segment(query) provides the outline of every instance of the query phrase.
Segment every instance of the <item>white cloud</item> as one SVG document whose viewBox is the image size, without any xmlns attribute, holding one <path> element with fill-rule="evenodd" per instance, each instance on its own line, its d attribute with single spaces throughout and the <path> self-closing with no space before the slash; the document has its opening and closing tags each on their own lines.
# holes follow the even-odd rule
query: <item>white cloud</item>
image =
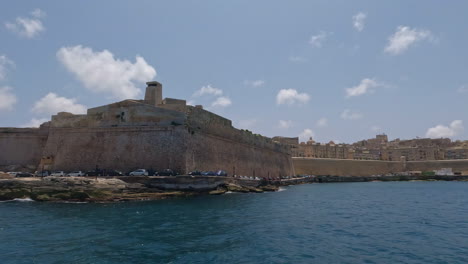
<svg viewBox="0 0 468 264">
<path fill-rule="evenodd" d="M 7 86 L 3 87 L 0 87 L 0 111 L 3 110 L 12 110 L 14 105 L 16 104 L 17 100 L 16 96 L 12 93 L 12 88 Z"/>
<path fill-rule="evenodd" d="M 464 85 L 460 87 L 456 90 L 460 93 L 468 93 L 468 85 Z"/>
<path fill-rule="evenodd" d="M 425 40 L 432 40 L 433 38 L 432 33 L 428 30 L 411 29 L 410 27 L 404 26 L 399 26 L 396 31 L 393 35 L 389 37 L 389 42 L 383 51 L 392 55 L 397 55 L 402 53 L 408 49 L 411 46 L 420 41 Z"/>
<path fill-rule="evenodd" d="M 86 114 L 87 110 L 86 106 L 76 103 L 76 99 L 72 98 L 59 97 L 56 93 L 49 93 L 48 94 L 35 103 L 32 109 L 35 112 L 41 114 L 56 114 L 59 112 L 69 112 L 75 114 Z"/>
<path fill-rule="evenodd" d="M 359 13 L 352 17 L 353 21 L 353 26 L 356 30 L 361 31 L 364 29 L 365 24 L 365 20 L 367 16 L 365 13 L 361 12 L 359 12 Z"/>
<path fill-rule="evenodd" d="M 38 8 L 34 9 L 36 10 L 31 11 L 31 15 L 34 17 L 38 18 L 42 18 L 46 16 L 46 13 L 42 10 Z"/>
<path fill-rule="evenodd" d="M 290 56 L 288 59 L 289 61 L 294 62 L 306 62 L 307 60 L 306 58 L 298 56 Z"/>
<path fill-rule="evenodd" d="M 216 96 L 218 97 L 211 103 L 211 107 L 225 107 L 229 106 L 233 103 L 232 102 L 229 97 L 225 96 L 221 96 L 223 95 L 223 90 L 218 88 L 216 88 L 210 85 L 207 85 L 202 87 L 193 94 L 192 97 L 201 97 L 203 97 L 201 96 L 213 98 L 211 97 Z M 195 101 L 195 100 L 191 100 L 189 102 L 194 105 Z"/>
<path fill-rule="evenodd" d="M 299 137 L 300 141 L 308 141 L 312 136 L 312 138 L 315 137 L 315 134 L 313 130 L 309 129 L 304 129 L 303 132 L 300 133 Z"/>
<path fill-rule="evenodd" d="M 9 59 L 9 58 L 4 55 L 0 55 L 0 81 L 4 80 L 6 79 L 8 67 L 12 67 L 14 66 L 14 62 Z"/>
<path fill-rule="evenodd" d="M 323 45 L 323 43 L 326 39 L 328 35 L 328 33 L 323 31 L 322 30 L 319 34 L 311 36 L 310 41 L 309 39 L 309 44 L 316 48 L 321 48 Z"/>
<path fill-rule="evenodd" d="M 328 125 L 328 119 L 326 118 L 322 118 L 317 121 L 317 126 L 320 127 L 327 127 Z"/>
<path fill-rule="evenodd" d="M 360 119 L 364 116 L 362 114 L 358 112 L 354 112 L 348 109 L 346 109 L 342 112 L 341 117 L 342 119 L 347 120 L 355 120 Z"/>
<path fill-rule="evenodd" d="M 300 93 L 296 91 L 298 90 L 292 89 L 283 89 L 278 92 L 276 99 L 278 105 L 282 104 L 286 104 L 290 105 L 295 104 L 303 104 L 308 102 L 310 98 L 309 94 L 304 93 Z"/>
<path fill-rule="evenodd" d="M 27 123 L 21 126 L 22 127 L 38 127 L 42 124 L 46 122 L 51 121 L 49 119 L 45 118 L 38 119 L 34 118 L 32 119 Z"/>
<path fill-rule="evenodd" d="M 202 87 L 193 94 L 194 97 L 199 97 L 205 95 L 210 95 L 219 96 L 223 94 L 223 92 L 222 90 L 211 86 L 212 85 L 208 85 Z"/>
<path fill-rule="evenodd" d="M 454 120 L 449 126 L 439 125 L 436 126 L 428 129 L 426 133 L 426 137 L 433 138 L 439 138 L 452 137 L 456 136 L 460 134 L 464 131 L 464 128 L 462 120 Z"/>
<path fill-rule="evenodd" d="M 257 124 L 257 120 L 255 119 L 247 119 L 245 120 L 240 120 L 238 123 L 239 128 L 246 129 L 251 129 Z"/>
<path fill-rule="evenodd" d="M 265 85 L 265 81 L 263 80 L 257 80 L 249 81 L 251 80 L 247 80 L 243 82 L 245 83 L 243 84 L 250 86 L 255 87 L 253 88 L 261 87 Z"/>
<path fill-rule="evenodd" d="M 28 38 L 34 38 L 40 33 L 45 30 L 45 28 L 40 18 L 45 17 L 45 12 L 39 9 L 36 9 L 31 12 L 31 17 L 17 17 L 15 22 L 6 22 L 5 27 L 9 30 L 21 36 Z"/>
<path fill-rule="evenodd" d="M 226 107 L 231 105 L 232 104 L 231 100 L 228 97 L 224 96 L 220 96 L 222 97 L 218 97 L 211 105 L 213 107 Z"/>
<path fill-rule="evenodd" d="M 156 70 L 146 62 L 144 58 L 140 56 L 136 56 L 135 64 L 130 61 L 115 59 L 113 54 L 107 50 L 99 52 L 95 52 L 90 48 L 78 45 L 71 47 L 63 47 L 57 51 L 58 60 L 67 68 L 67 70 L 74 74 L 77 79 L 83 83 L 86 88 L 94 92 L 109 94 L 114 98 L 119 99 L 126 99 L 137 98 L 141 93 L 141 89 L 137 88 L 135 83 L 143 83 L 153 80 L 156 75 Z"/>
<path fill-rule="evenodd" d="M 279 128 L 286 129 L 287 129 L 293 126 L 293 122 L 290 120 L 279 120 Z"/>
<path fill-rule="evenodd" d="M 356 86 L 350 88 L 346 88 L 346 97 L 350 97 L 363 95 L 364 94 L 373 92 L 373 89 L 384 85 L 380 83 L 373 79 L 370 79 L 366 78 L 362 80 L 361 80 L 360 84 Z"/>
</svg>

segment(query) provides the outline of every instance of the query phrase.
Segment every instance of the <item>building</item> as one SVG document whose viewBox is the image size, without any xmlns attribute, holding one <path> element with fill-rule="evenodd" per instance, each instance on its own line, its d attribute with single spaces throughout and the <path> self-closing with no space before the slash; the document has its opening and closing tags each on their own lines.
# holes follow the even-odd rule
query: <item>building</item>
<svg viewBox="0 0 468 264">
<path fill-rule="evenodd" d="M 290 152 L 290 148 L 263 136 L 234 128 L 231 121 L 206 110 L 201 106 L 190 106 L 183 100 L 162 97 L 162 84 L 148 81 L 144 100 L 126 100 L 98 107 L 88 109 L 85 115 L 77 115 L 63 112 L 53 116 L 51 121 L 43 124 L 40 128 L 0 128 L 0 167 L 34 168 L 70 171 L 74 170 L 113 169 L 125 171 L 141 168 L 158 170 L 170 168 L 184 174 L 194 170 L 224 170 L 231 174 L 265 177 L 289 176 L 294 174 Z"/>
<path fill-rule="evenodd" d="M 380 134 L 374 138 L 363 140 L 350 144 L 336 144 L 332 141 L 326 144 L 316 142 L 311 138 L 306 142 L 298 143 L 295 147 L 294 142 L 290 142 L 291 148 L 295 150 L 293 152 L 293 157 L 326 158 L 331 159 L 345 159 L 368 160 L 401 161 L 401 160 L 410 161 L 418 161 L 454 159 L 468 159 L 468 141 L 459 141 L 453 142 L 447 138 L 434 139 L 426 138 L 419 138 L 408 140 L 404 140 L 396 139 L 389 142 L 387 134 Z"/>
</svg>

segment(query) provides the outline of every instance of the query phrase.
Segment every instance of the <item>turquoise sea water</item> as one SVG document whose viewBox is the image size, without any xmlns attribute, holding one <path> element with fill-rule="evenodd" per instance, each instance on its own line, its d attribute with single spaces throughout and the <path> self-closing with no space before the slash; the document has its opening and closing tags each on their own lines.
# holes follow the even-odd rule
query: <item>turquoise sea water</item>
<svg viewBox="0 0 468 264">
<path fill-rule="evenodd" d="M 0 263 L 248 263 L 468 263 L 468 182 L 370 182 L 365 183 L 313 184 L 287 187 L 283 192 L 257 194 L 228 194 L 220 196 L 205 196 L 154 201 L 105 204 L 83 204 L 20 202 L 0 202 Z"/>
</svg>

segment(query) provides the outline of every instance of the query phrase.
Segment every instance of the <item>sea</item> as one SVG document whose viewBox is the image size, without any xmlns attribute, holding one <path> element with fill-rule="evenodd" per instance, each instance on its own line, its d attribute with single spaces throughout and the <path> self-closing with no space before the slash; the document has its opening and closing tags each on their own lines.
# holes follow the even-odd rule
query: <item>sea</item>
<svg viewBox="0 0 468 264">
<path fill-rule="evenodd" d="M 468 182 L 367 182 L 363 183 L 336 183 L 312 184 L 284 187 L 279 192 L 263 193 L 229 193 L 218 196 L 201 196 L 153 201 L 110 203 L 60 203 L 34 202 L 27 199 L 0 203 L 0 264 L 27 263 L 211 263 L 448 263 L 468 263 Z"/>
</svg>

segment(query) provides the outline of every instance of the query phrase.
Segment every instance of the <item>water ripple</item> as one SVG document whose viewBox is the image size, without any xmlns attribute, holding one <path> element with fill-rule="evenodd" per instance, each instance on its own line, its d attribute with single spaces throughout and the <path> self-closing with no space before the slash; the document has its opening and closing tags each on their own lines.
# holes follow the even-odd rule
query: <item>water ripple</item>
<svg viewBox="0 0 468 264">
<path fill-rule="evenodd" d="M 162 201 L 96 204 L 22 203 L 18 202 L 0 203 L 0 263 L 192 263 L 468 263 L 468 182 L 375 182 L 371 183 L 316 184 L 287 187 L 289 191 L 259 194 L 247 194 L 168 199 Z"/>
</svg>

